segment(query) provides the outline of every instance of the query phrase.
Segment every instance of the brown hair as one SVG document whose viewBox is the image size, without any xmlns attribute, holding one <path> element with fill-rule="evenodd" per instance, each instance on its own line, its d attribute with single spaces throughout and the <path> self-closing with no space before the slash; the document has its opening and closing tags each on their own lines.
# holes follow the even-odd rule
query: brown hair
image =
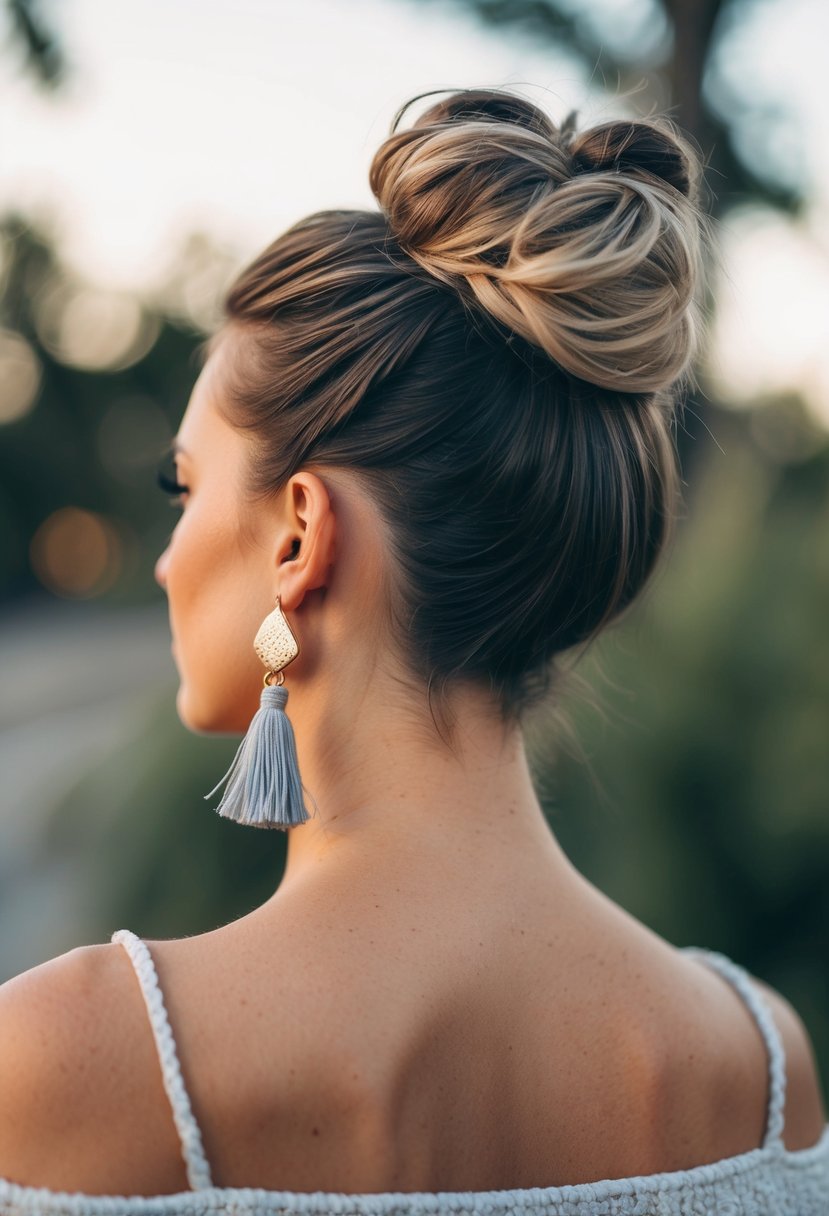
<svg viewBox="0 0 829 1216">
<path fill-rule="evenodd" d="M 460 91 L 429 107 L 410 128 L 398 131 L 404 105 L 371 164 L 370 181 L 381 211 L 324 211 L 300 220 L 254 259 L 228 290 L 224 307 L 237 344 L 222 398 L 230 423 L 253 434 L 249 492 L 255 498 L 276 493 L 301 466 L 345 468 L 360 478 L 388 529 L 390 635 L 413 678 L 442 693 L 456 680 L 479 682 L 490 688 L 505 720 L 516 721 L 548 693 L 557 655 L 590 640 L 641 591 L 671 533 L 679 482 L 671 431 L 680 391 L 688 385 L 699 332 L 700 239 L 707 223 L 696 201 L 700 167 L 694 150 L 668 121 L 612 121 L 576 134 L 574 113 L 559 128 L 537 106 L 502 89 Z"/>
</svg>

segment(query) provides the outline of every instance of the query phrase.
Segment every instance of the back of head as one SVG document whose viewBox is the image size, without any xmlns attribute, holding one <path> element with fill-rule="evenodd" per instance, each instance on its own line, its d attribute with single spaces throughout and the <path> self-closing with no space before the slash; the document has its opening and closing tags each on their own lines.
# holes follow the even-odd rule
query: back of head
<svg viewBox="0 0 829 1216">
<path fill-rule="evenodd" d="M 224 398 L 228 419 L 255 437 L 250 492 L 255 496 L 274 494 L 302 466 L 346 468 L 361 478 L 389 529 L 389 636 L 414 679 L 432 692 L 466 680 L 489 688 L 506 719 L 516 719 L 548 691 L 558 655 L 594 638 L 642 590 L 669 535 L 679 486 L 671 430 L 680 393 L 687 383 L 698 339 L 701 238 L 707 227 L 696 200 L 700 166 L 690 145 L 666 121 L 611 121 L 578 133 L 572 115 L 559 127 L 534 104 L 501 89 L 458 92 L 429 107 L 411 127 L 399 129 L 405 106 L 373 159 L 369 177 L 380 211 L 324 211 L 301 220 L 255 258 L 230 288 L 224 307 L 238 344 Z"/>
</svg>

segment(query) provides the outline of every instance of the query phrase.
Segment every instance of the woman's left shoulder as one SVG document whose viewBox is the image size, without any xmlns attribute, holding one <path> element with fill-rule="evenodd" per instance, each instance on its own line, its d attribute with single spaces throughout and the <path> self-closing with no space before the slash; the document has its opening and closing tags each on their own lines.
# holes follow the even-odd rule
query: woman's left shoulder
<svg viewBox="0 0 829 1216">
<path fill-rule="evenodd" d="M 826 1126 L 826 1107 L 814 1047 L 809 1033 L 798 1011 L 786 997 L 767 983 L 752 975 L 751 980 L 765 998 L 780 1036 L 786 1062 L 786 1088 L 783 1138 L 786 1149 L 795 1150 L 811 1147 L 818 1141 Z"/>
</svg>

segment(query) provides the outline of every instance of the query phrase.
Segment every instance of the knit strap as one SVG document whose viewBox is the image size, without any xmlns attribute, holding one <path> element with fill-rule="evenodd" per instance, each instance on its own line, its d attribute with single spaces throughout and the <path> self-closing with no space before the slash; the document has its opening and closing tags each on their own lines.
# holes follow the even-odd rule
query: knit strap
<svg viewBox="0 0 829 1216">
<path fill-rule="evenodd" d="M 769 1065 L 769 1092 L 765 1135 L 762 1147 L 782 1146 L 786 1082 L 786 1064 L 783 1043 L 766 999 L 752 982 L 748 972 L 723 954 L 700 947 L 684 947 L 685 952 L 695 954 L 717 971 L 733 986 L 750 1011 L 762 1035 L 767 1049 Z"/>
<path fill-rule="evenodd" d="M 111 941 L 124 947 L 133 965 L 148 1012 L 159 1058 L 164 1086 L 171 1106 L 175 1124 L 180 1140 L 190 1188 L 194 1190 L 212 1187 L 211 1174 L 204 1150 L 202 1138 L 183 1079 L 174 1040 L 152 956 L 145 942 L 128 929 L 121 929 L 112 934 Z"/>
</svg>

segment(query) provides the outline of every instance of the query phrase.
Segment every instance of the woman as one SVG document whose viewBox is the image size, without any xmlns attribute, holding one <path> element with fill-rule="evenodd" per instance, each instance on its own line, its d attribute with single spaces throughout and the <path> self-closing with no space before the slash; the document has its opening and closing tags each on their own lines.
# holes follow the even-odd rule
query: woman
<svg viewBox="0 0 829 1216">
<path fill-rule="evenodd" d="M 234 284 L 177 436 L 177 485 L 183 513 L 155 572 L 169 599 L 181 721 L 196 732 L 248 732 L 218 809 L 236 820 L 290 831 L 286 872 L 272 898 L 236 922 L 193 938 L 143 943 L 127 930 L 29 971 L 0 990 L 0 1211 L 140 1212 L 191 1212 L 521 1210 L 557 1213 L 825 1213 L 829 1186 L 829 1134 L 808 1035 L 784 998 L 719 955 L 671 946 L 606 898 L 569 864 L 544 818 L 529 775 L 521 722 L 557 678 L 557 656 L 585 645 L 638 596 L 668 540 L 679 488 L 671 438 L 672 410 L 696 347 L 701 234 L 696 155 L 668 122 L 609 122 L 580 133 L 505 91 L 474 89 L 433 104 L 409 129 L 394 128 L 370 168 L 380 212 L 323 212 L 298 223 L 255 259 Z"/>
</svg>

